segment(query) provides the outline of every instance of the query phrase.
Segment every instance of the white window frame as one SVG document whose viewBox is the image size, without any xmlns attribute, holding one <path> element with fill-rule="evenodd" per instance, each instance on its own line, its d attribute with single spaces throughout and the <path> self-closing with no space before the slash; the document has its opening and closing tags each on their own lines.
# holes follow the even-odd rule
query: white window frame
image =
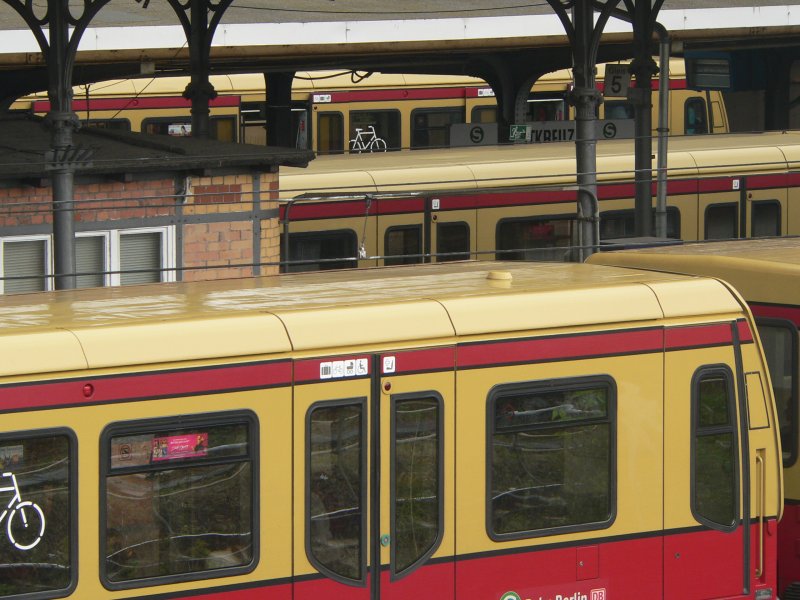
<svg viewBox="0 0 800 600">
<path fill-rule="evenodd" d="M 176 230 L 174 224 L 169 226 L 98 230 L 76 233 L 76 237 L 104 237 L 104 270 L 108 272 L 103 276 L 104 286 L 120 286 L 121 277 L 119 272 L 121 265 L 121 236 L 130 234 L 157 233 L 161 235 L 161 282 L 176 282 L 176 264 L 177 260 L 176 241 Z M 45 262 L 45 290 L 50 291 L 54 289 L 54 271 L 53 240 L 51 235 L 16 236 L 0 237 L 0 274 L 3 274 L 5 244 L 26 241 L 44 241 L 46 257 Z M 0 276 L 0 294 L 5 294 L 5 282 Z"/>
<path fill-rule="evenodd" d="M 37 241 L 45 241 L 45 287 L 46 292 L 52 290 L 54 286 L 53 276 L 52 245 L 52 237 L 49 235 L 35 235 L 33 236 L 12 236 L 0 238 L 0 273 L 5 274 L 4 268 L 5 248 L 6 243 Z M 5 294 L 5 279 L 0 277 L 0 294 Z"/>
</svg>

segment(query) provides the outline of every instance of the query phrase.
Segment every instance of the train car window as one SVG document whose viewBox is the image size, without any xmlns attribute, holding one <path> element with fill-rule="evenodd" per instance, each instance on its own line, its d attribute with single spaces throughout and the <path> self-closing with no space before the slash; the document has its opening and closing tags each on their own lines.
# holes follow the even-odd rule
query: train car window
<svg viewBox="0 0 800 600">
<path fill-rule="evenodd" d="M 319 403 L 310 408 L 307 417 L 306 486 L 308 491 L 306 501 L 306 549 L 309 560 L 317 569 L 333 578 L 351 582 L 363 582 L 365 574 L 366 467 L 364 401 L 338 403 Z"/>
<path fill-rule="evenodd" d="M 396 226 L 387 228 L 385 235 L 384 246 L 384 265 L 414 264 L 422 262 L 422 229 L 421 225 L 407 225 L 405 226 Z"/>
<path fill-rule="evenodd" d="M 286 272 L 313 271 L 335 269 L 353 268 L 357 267 L 357 236 L 354 230 L 341 230 L 337 231 L 289 233 L 289 261 L 301 261 L 296 264 L 287 265 Z M 285 234 L 281 234 L 281 248 L 283 248 Z"/>
<path fill-rule="evenodd" d="M 528 120 L 533 121 L 545 121 L 564 120 L 569 118 L 569 111 L 563 94 L 559 92 L 541 92 L 530 94 L 527 103 Z"/>
<path fill-rule="evenodd" d="M 138 232 L 120 234 L 120 283 L 124 285 L 161 282 L 162 278 L 162 234 L 158 232 Z"/>
<path fill-rule="evenodd" d="M 461 107 L 453 107 L 451 108 L 421 109 L 414 109 L 411 114 L 412 129 L 411 134 L 411 148 L 442 148 L 450 146 L 450 125 L 465 123 L 465 109 Z"/>
<path fill-rule="evenodd" d="M 111 119 L 97 119 L 81 120 L 81 125 L 90 128 L 104 129 L 116 131 L 131 131 L 131 127 L 130 120 L 126 118 L 113 118 Z"/>
<path fill-rule="evenodd" d="M 211 415 L 122 423 L 110 425 L 102 435 L 102 463 L 101 572 L 103 584 L 110 589 L 128 588 L 159 583 L 215 577 L 251 571 L 257 561 L 257 471 L 254 458 L 258 456 L 256 417 L 249 413 L 222 413 Z"/>
<path fill-rule="evenodd" d="M 698 97 L 691 97 L 686 100 L 684 104 L 684 133 L 688 135 L 701 134 L 705 134 L 709 133 L 706 102 L 704 98 Z"/>
<path fill-rule="evenodd" d="M 492 391 L 489 400 L 489 453 L 487 515 L 489 535 L 495 539 L 530 537 L 565 531 L 581 531 L 608 527 L 613 520 L 615 512 L 616 411 L 614 382 L 608 377 L 589 377 L 568 381 L 547 381 L 499 386 Z"/>
<path fill-rule="evenodd" d="M 477 106 L 472 109 L 470 121 L 472 123 L 497 123 L 497 110 L 496 106 Z"/>
<path fill-rule="evenodd" d="M 560 218 L 521 218 L 503 219 L 497 224 L 496 236 L 497 260 L 542 261 L 566 261 L 570 260 L 573 243 L 573 219 L 565 216 Z"/>
<path fill-rule="evenodd" d="M 377 110 L 373 111 L 350 111 L 349 152 L 363 153 L 378 152 L 389 150 L 400 150 L 402 146 L 401 137 L 401 116 L 399 110 Z"/>
<path fill-rule="evenodd" d="M 728 203 L 724 204 L 713 204 L 708 206 L 705 211 L 705 239 L 709 240 L 714 239 L 731 239 L 738 238 L 738 212 L 739 208 L 736 203 Z"/>
<path fill-rule="evenodd" d="M 779 319 L 757 319 L 757 327 L 768 366 L 774 394 L 779 425 L 784 467 L 791 467 L 797 461 L 798 433 L 798 420 L 797 407 L 798 387 L 800 383 L 800 375 L 798 371 L 798 331 L 793 322 Z"/>
<path fill-rule="evenodd" d="M 317 117 L 317 151 L 322 154 L 339 153 L 344 153 L 344 122 L 342 113 L 338 112 L 320 112 Z"/>
<path fill-rule="evenodd" d="M 608 211 L 602 212 L 600 218 L 600 239 L 616 239 L 634 237 L 636 236 L 635 222 L 635 214 L 633 209 L 626 210 Z M 667 238 L 680 239 L 680 212 L 677 207 L 671 206 L 667 208 Z M 655 223 L 656 215 L 653 213 L 653 229 L 655 232 Z"/>
<path fill-rule="evenodd" d="M 604 114 L 604 119 L 633 119 L 635 111 L 632 103 L 625 100 L 606 100 L 603 102 Z"/>
<path fill-rule="evenodd" d="M 436 244 L 437 262 L 442 262 L 458 260 L 466 260 L 470 258 L 470 230 L 469 225 L 465 222 L 440 223 L 436 227 Z"/>
<path fill-rule="evenodd" d="M 0 579 L 0 595 L 4 598 L 21 596 L 25 598 L 55 598 L 68 595 L 77 583 L 77 474 L 75 462 L 75 441 L 73 433 L 63 430 L 11 434 L 0 437 L 0 492 L 5 506 L 0 511 L 0 528 L 6 539 L 0 543 L 0 564 L 2 568 Z"/>
<path fill-rule="evenodd" d="M 730 530 L 736 526 L 738 505 L 737 480 L 737 449 L 734 398 L 731 372 L 726 366 L 700 368 L 694 375 L 692 385 L 692 426 L 693 431 L 692 448 L 692 512 L 698 521 L 715 529 Z"/>
<path fill-rule="evenodd" d="M 391 514 L 392 530 L 393 574 L 405 574 L 432 554 L 440 541 L 443 529 L 442 478 L 443 467 L 442 444 L 442 402 L 439 396 L 393 399 L 392 416 L 392 473 L 391 477 L 392 501 Z"/>
<path fill-rule="evenodd" d="M 753 201 L 751 209 L 751 216 L 752 220 L 751 231 L 751 237 L 772 237 L 781 235 L 781 204 L 776 200 L 765 200 L 763 201 Z"/>
<path fill-rule="evenodd" d="M 181 137 L 191 136 L 192 132 L 191 117 L 154 117 L 143 119 L 141 127 L 141 132 L 153 135 L 167 135 Z M 232 116 L 217 116 L 210 118 L 210 138 L 220 141 L 231 142 L 236 142 L 236 118 Z"/>
<path fill-rule="evenodd" d="M 27 240 L 3 240 L 3 293 L 21 293 L 46 290 L 46 278 L 48 267 L 48 239 L 29 239 Z"/>
</svg>

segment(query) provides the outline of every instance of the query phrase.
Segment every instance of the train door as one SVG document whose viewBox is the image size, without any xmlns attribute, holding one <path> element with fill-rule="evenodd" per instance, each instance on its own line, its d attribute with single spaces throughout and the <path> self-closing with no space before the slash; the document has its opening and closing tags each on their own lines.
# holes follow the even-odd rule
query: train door
<svg viewBox="0 0 800 600">
<path fill-rule="evenodd" d="M 746 208 L 746 237 L 775 237 L 787 234 L 788 214 L 787 190 L 785 186 L 781 187 L 765 189 L 751 188 L 751 183 L 756 183 L 759 177 L 751 177 L 747 179 L 748 186 Z"/>
<path fill-rule="evenodd" d="M 385 266 L 429 262 L 427 256 L 430 252 L 430 235 L 429 230 L 425 225 L 425 199 L 418 197 L 390 199 L 385 198 L 378 200 L 377 240 L 379 255 L 384 257 L 383 261 L 378 263 Z"/>
<path fill-rule="evenodd" d="M 480 250 L 477 246 L 477 217 L 474 196 L 441 196 L 427 198 L 426 225 L 430 231 L 430 252 L 435 255 L 433 259 L 436 263 L 482 257 L 473 253 Z"/>
<path fill-rule="evenodd" d="M 454 510 L 453 480 L 454 397 L 453 348 L 297 362 L 294 416 L 295 445 L 294 524 L 294 600 L 338 599 L 359 600 L 400 600 L 415 596 L 454 600 L 453 528 Z M 380 578 L 374 578 L 375 565 L 379 565 Z"/>
<path fill-rule="evenodd" d="M 733 323 L 709 326 L 672 328 L 666 334 L 665 381 L 664 456 L 664 600 L 688 600 L 694 598 L 740 597 L 750 587 L 749 532 L 742 524 L 744 515 L 749 515 L 749 499 L 741 490 L 749 490 L 746 437 L 740 436 L 742 413 L 738 401 L 736 356 L 732 340 Z"/>
</svg>

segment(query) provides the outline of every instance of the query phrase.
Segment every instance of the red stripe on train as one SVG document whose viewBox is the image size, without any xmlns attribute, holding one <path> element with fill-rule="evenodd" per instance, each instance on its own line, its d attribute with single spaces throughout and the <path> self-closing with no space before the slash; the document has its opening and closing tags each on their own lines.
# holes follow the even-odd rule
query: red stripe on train
<svg viewBox="0 0 800 600">
<path fill-rule="evenodd" d="M 729 323 L 699 326 L 675 327 L 666 329 L 665 338 L 665 346 L 667 350 L 676 350 L 697 347 L 721 345 L 730 345 L 732 342 L 732 331 Z"/>
<path fill-rule="evenodd" d="M 770 305 L 750 303 L 750 307 L 755 317 L 782 319 L 793 322 L 796 326 L 800 327 L 800 306 L 778 305 Z"/>
<path fill-rule="evenodd" d="M 170 96 L 168 97 L 158 97 L 93 99 L 89 99 L 89 109 L 93 111 L 104 110 L 129 110 L 182 108 L 188 111 L 191 107 L 191 101 L 180 96 Z M 238 107 L 240 103 L 240 96 L 222 95 L 209 101 L 211 107 Z M 50 111 L 50 101 L 34 101 L 33 106 L 34 113 L 45 113 Z M 75 99 L 72 104 L 72 110 L 77 111 L 86 111 L 87 101 Z M 179 118 L 180 114 L 174 117 Z"/>
<path fill-rule="evenodd" d="M 233 390 L 289 385 L 291 381 L 291 362 L 287 360 L 260 364 L 142 374 L 136 375 L 78 379 L 37 384 L 17 385 L 0 388 L 0 411 L 6 411 L 110 402 L 136 399 L 159 398 Z"/>
<path fill-rule="evenodd" d="M 509 363 L 543 362 L 565 359 L 589 358 L 599 356 L 627 354 L 638 352 L 658 352 L 663 348 L 663 329 L 647 329 L 587 335 L 556 337 L 505 342 L 472 344 L 459 346 L 457 362 L 458 367 L 473 367 Z"/>
<path fill-rule="evenodd" d="M 398 374 L 416 372 L 453 370 L 455 366 L 455 349 L 451 347 L 382 354 L 380 358 L 381 362 L 381 373 L 386 374 Z"/>
</svg>

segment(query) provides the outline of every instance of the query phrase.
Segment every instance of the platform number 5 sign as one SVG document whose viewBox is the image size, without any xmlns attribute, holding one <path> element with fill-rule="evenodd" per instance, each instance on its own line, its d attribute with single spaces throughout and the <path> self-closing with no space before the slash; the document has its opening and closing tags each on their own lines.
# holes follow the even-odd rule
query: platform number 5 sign
<svg viewBox="0 0 800 600">
<path fill-rule="evenodd" d="M 628 65 L 624 64 L 611 64 L 606 65 L 604 83 L 604 97 L 627 97 L 628 91 L 630 84 L 631 76 Z"/>
</svg>

